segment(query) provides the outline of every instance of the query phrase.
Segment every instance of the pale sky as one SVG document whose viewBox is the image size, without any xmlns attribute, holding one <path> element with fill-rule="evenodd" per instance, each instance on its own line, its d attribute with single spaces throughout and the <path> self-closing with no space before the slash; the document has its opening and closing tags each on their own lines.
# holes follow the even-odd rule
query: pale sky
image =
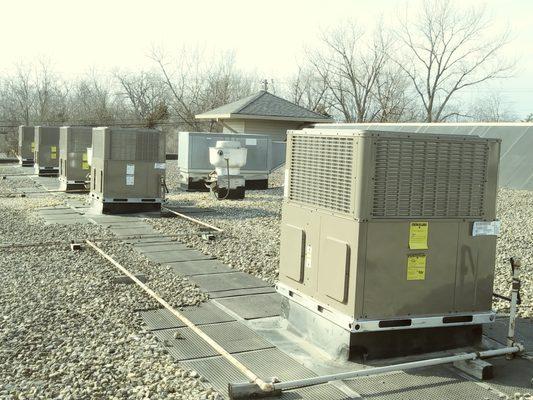
<svg viewBox="0 0 533 400">
<path fill-rule="evenodd" d="M 152 0 L 148 1 L 126 0 L 1 0 L 0 45 L 0 74 L 12 71 L 15 64 L 44 57 L 50 60 L 55 70 L 68 78 L 82 75 L 91 69 L 104 73 L 116 68 L 127 70 L 150 69 L 154 63 L 146 57 L 153 45 L 165 48 L 168 52 L 189 45 L 222 50 L 235 49 L 238 66 L 246 70 L 257 72 L 261 77 L 278 79 L 282 86 L 284 78 L 295 71 L 304 46 L 312 47 L 320 30 L 350 18 L 370 28 L 381 16 L 387 24 L 394 24 L 395 17 L 405 6 L 416 7 L 419 1 L 403 0 L 195 0 L 188 1 Z M 533 0 L 461 0 L 458 4 L 485 5 L 495 21 L 495 32 L 508 23 L 515 38 L 507 50 L 507 56 L 518 58 L 518 69 L 514 77 L 476 90 L 465 95 L 472 96 L 499 88 L 504 95 L 507 106 L 520 117 L 533 111 L 533 25 L 530 21 L 533 16 Z"/>
</svg>

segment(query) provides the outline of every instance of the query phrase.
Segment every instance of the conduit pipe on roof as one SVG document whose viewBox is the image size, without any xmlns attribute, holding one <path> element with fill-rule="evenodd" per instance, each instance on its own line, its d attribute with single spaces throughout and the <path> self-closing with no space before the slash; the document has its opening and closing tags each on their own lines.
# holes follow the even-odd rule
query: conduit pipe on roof
<svg viewBox="0 0 533 400">
<path fill-rule="evenodd" d="M 175 309 L 139 279 L 102 250 L 94 243 L 89 240 L 85 240 L 86 243 L 103 257 L 110 262 L 123 273 L 127 276 L 149 295 L 158 302 L 166 309 L 183 322 L 188 327 L 201 338 L 217 352 L 248 378 L 256 387 L 260 388 L 261 392 L 270 394 L 274 391 L 272 383 L 266 382 L 260 378 L 243 364 L 229 353 L 220 345 L 182 314 Z"/>
<path fill-rule="evenodd" d="M 201 221 L 197 219 L 188 216 L 165 207 L 163 207 L 165 210 L 175 215 L 188 220 L 197 224 L 204 226 L 217 232 L 223 232 L 223 229 L 217 227 Z"/>
<path fill-rule="evenodd" d="M 268 394 L 252 383 L 247 383 L 229 384 L 229 389 L 230 399 L 236 400 L 270 396 L 274 392 L 278 392 L 282 390 L 311 386 L 339 380 L 350 379 L 358 377 L 375 375 L 395 371 L 401 371 L 450 363 L 463 360 L 472 360 L 512 354 L 521 352 L 525 348 L 517 342 L 514 346 L 491 350 L 456 355 L 412 362 L 372 368 L 367 368 L 360 370 L 302 379 L 275 383 L 272 384 L 274 390 L 269 392 Z"/>
</svg>

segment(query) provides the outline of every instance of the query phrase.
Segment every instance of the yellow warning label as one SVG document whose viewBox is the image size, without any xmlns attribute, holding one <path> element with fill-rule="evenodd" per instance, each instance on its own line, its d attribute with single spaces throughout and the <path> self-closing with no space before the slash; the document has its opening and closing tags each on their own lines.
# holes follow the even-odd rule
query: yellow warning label
<svg viewBox="0 0 533 400">
<path fill-rule="evenodd" d="M 51 153 L 50 159 L 51 158 L 52 159 L 56 159 L 57 158 L 57 154 L 55 153 Z"/>
<path fill-rule="evenodd" d="M 415 255 L 409 255 L 407 265 L 407 280 L 425 280 L 426 260 L 426 255 L 422 254 Z"/>
<path fill-rule="evenodd" d="M 57 151 L 57 147 L 55 146 L 51 146 L 51 152 L 56 152 Z"/>
<path fill-rule="evenodd" d="M 424 249 L 428 249 L 428 222 L 410 222 L 409 239 L 409 248 L 415 250 Z"/>
<path fill-rule="evenodd" d="M 31 151 L 34 152 L 35 150 L 35 142 L 31 142 Z"/>
<path fill-rule="evenodd" d="M 89 164 L 85 161 L 83 161 L 82 164 L 82 169 L 87 170 L 89 169 Z"/>
<path fill-rule="evenodd" d="M 88 160 L 87 155 L 87 153 L 83 153 L 82 158 L 83 161 L 87 161 Z"/>
</svg>

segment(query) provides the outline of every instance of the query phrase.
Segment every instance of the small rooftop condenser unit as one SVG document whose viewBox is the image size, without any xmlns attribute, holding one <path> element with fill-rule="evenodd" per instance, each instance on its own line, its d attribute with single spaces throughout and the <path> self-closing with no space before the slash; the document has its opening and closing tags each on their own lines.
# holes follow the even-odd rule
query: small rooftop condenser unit
<svg viewBox="0 0 533 400">
<path fill-rule="evenodd" d="M 58 176 L 59 168 L 59 127 L 54 127 L 36 126 L 35 129 L 34 169 L 36 174 L 40 176 Z"/>
<path fill-rule="evenodd" d="M 165 159 L 166 150 L 165 135 L 157 129 L 144 129 L 100 127 L 93 128 L 92 139 L 91 175 L 90 196 L 94 207 L 99 211 L 109 213 L 139 212 L 153 210 L 160 210 L 165 194 L 164 186 L 165 172 L 166 168 Z"/>
<path fill-rule="evenodd" d="M 282 216 L 280 267 L 278 289 L 289 306 L 294 305 L 351 333 L 481 324 L 493 321 L 495 315 L 491 310 L 495 261 L 496 238 L 500 224 L 495 219 L 500 140 L 469 136 L 417 134 L 370 131 L 355 129 L 305 129 L 300 131 L 290 131 L 288 136 L 284 202 Z"/>
<path fill-rule="evenodd" d="M 35 136 L 35 128 L 32 126 L 23 126 L 19 126 L 19 141 L 18 150 L 19 164 L 22 166 L 34 166 Z"/>
<path fill-rule="evenodd" d="M 90 148 L 92 143 L 92 128 L 88 127 L 74 127 L 66 126 L 60 128 L 60 137 L 59 152 L 60 156 L 59 165 L 59 172 L 60 190 L 71 191 L 83 191 L 88 188 L 87 184 L 90 179 L 90 166 L 88 160 L 88 148 Z"/>
</svg>

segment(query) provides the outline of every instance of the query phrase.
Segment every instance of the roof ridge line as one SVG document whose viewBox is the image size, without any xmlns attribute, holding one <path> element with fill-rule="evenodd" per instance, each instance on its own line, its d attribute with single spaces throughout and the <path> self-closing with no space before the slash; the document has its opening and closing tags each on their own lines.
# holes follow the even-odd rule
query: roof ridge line
<svg viewBox="0 0 533 400">
<path fill-rule="evenodd" d="M 243 109 L 256 101 L 266 93 L 268 92 L 261 90 L 248 102 L 246 103 L 236 110 L 230 113 L 233 114 L 237 114 L 243 110 Z"/>
</svg>

